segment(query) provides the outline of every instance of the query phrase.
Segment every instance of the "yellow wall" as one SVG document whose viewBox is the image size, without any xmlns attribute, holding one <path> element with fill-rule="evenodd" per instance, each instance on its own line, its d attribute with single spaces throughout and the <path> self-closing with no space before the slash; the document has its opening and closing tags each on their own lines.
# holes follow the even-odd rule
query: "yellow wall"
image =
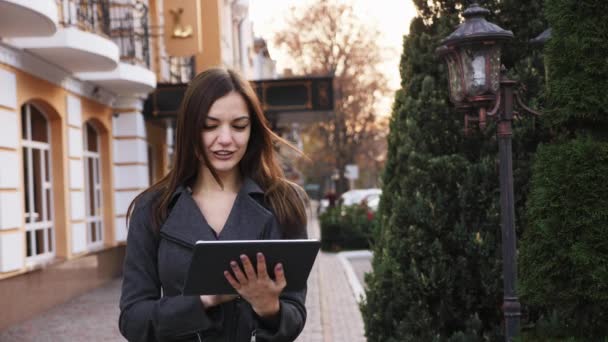
<svg viewBox="0 0 608 342">
<path fill-rule="evenodd" d="M 159 17 L 160 15 L 157 5 L 157 1 L 153 0 L 154 1 L 149 1 L 149 7 L 150 31 L 151 35 L 150 37 L 151 61 L 151 70 L 156 74 L 157 80 L 161 80 L 160 66 L 161 64 L 161 54 L 159 53 L 160 49 L 160 39 L 164 39 L 160 35 L 161 30 L 157 29 L 160 25 Z"/>
<path fill-rule="evenodd" d="M 21 127 L 20 107 L 27 103 L 32 103 L 38 107 L 46 114 L 49 121 L 51 134 L 52 181 L 53 197 L 53 221 L 55 232 L 55 249 L 56 261 L 74 258 L 71 252 L 70 205 L 68 142 L 67 98 L 68 94 L 78 97 L 81 101 L 83 123 L 89 119 L 95 119 L 96 126 L 100 129 L 101 137 L 102 184 L 104 193 L 103 202 L 104 234 L 107 247 L 114 246 L 114 224 L 112 162 L 112 127 L 111 123 L 112 115 L 112 108 L 71 93 L 61 87 L 12 67 L 0 64 L 0 68 L 15 74 L 17 91 L 17 109 L 18 127 Z M 9 189 L 9 191 L 19 191 L 24 196 L 22 160 L 22 154 L 19 150 L 19 165 L 15 165 L 20 171 L 20 184 L 18 189 Z M 0 279 L 22 273 L 27 270 L 23 269 L 19 271 L 1 274 Z M 20 229 L 25 235 L 25 222 L 23 218 Z M 0 233 L 13 232 L 15 230 L 5 230 Z M 24 247 L 23 254 L 25 259 L 26 252 Z"/>
<path fill-rule="evenodd" d="M 201 53 L 195 55 L 196 71 L 197 74 L 210 67 L 222 65 L 221 50 L 221 34 L 220 29 L 221 25 L 220 10 L 220 0 L 201 0 L 202 51 Z M 161 48 L 160 39 L 166 39 L 161 35 L 158 34 L 162 31 L 155 31 L 153 28 L 150 47 L 154 51 L 151 68 L 156 73 L 158 81 L 162 81 L 161 68 L 160 69 L 161 61 Z M 157 1 L 150 1 L 149 14 L 150 12 L 150 23 L 152 28 L 159 27 L 162 14 L 158 7 Z M 164 18 L 165 25 L 170 25 L 170 18 Z"/>
<path fill-rule="evenodd" d="M 153 163 L 154 170 L 153 175 L 150 179 L 150 184 L 153 184 L 160 180 L 168 171 L 167 148 L 168 148 L 166 140 L 166 129 L 163 123 L 147 120 L 146 123 L 147 145 L 152 147 L 152 150 L 154 161 L 148 160 L 148 163 Z"/>
<path fill-rule="evenodd" d="M 196 72 L 197 74 L 204 70 L 215 66 L 219 66 L 222 64 L 221 53 L 221 40 L 220 31 L 221 23 L 219 2 L 223 0 L 203 0 L 201 8 L 203 36 L 203 51 L 195 56 L 196 60 Z"/>
</svg>

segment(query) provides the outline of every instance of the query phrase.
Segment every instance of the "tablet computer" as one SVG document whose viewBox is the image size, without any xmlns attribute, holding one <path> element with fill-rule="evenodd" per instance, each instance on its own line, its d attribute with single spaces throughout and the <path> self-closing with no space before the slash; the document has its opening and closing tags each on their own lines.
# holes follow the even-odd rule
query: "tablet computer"
<svg viewBox="0 0 608 342">
<path fill-rule="evenodd" d="M 263 253 L 266 260 L 268 273 L 274 280 L 274 267 L 277 263 L 282 262 L 287 284 L 284 291 L 302 290 L 305 286 L 310 272 L 320 247 L 320 241 L 309 239 L 300 239 L 298 240 L 227 240 L 199 241 L 195 244 L 192 257 L 184 286 L 183 295 L 190 295 L 236 294 L 236 292 L 223 275 L 225 270 L 231 271 L 230 262 L 235 260 L 242 267 L 240 260 L 241 253 L 247 255 L 255 268 L 257 264 L 257 252 Z"/>
</svg>

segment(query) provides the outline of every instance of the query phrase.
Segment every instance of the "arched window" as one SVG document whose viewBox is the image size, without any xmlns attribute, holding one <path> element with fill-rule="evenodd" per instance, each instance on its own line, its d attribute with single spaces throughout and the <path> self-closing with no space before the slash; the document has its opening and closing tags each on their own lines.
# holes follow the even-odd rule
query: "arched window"
<svg viewBox="0 0 608 342">
<path fill-rule="evenodd" d="M 101 168 L 100 161 L 100 138 L 97 129 L 89 121 L 84 124 L 83 133 L 84 148 L 83 155 L 84 159 L 86 216 L 87 244 L 89 249 L 103 247 L 103 224 Z"/>
<path fill-rule="evenodd" d="M 32 104 L 26 104 L 21 107 L 23 171 L 25 209 L 26 245 L 26 254 L 28 263 L 33 263 L 55 257 L 55 236 L 53 222 L 53 213 L 51 173 L 52 166 L 50 136 L 50 130 L 47 118 L 43 112 Z"/>
</svg>

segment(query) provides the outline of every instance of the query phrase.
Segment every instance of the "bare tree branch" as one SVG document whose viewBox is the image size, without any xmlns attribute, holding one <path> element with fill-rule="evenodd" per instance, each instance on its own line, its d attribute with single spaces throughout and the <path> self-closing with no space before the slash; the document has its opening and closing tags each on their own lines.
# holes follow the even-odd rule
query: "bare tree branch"
<svg viewBox="0 0 608 342">
<path fill-rule="evenodd" d="M 321 161 L 328 163 L 329 173 L 338 168 L 342 176 L 347 163 L 361 162 L 378 155 L 377 147 L 383 145 L 375 138 L 380 135 L 385 136 L 386 125 L 379 124 L 379 119 L 377 107 L 378 99 L 390 94 L 385 75 L 380 72 L 380 66 L 382 62 L 381 49 L 377 41 L 379 29 L 365 25 L 355 14 L 351 5 L 334 0 L 320 0 L 304 7 L 293 8 L 286 20 L 286 28 L 275 35 L 274 40 L 276 46 L 286 52 L 293 61 L 293 72 L 312 75 L 334 74 L 335 100 L 335 116 L 327 122 L 316 123 L 305 132 L 310 137 L 309 141 L 314 144 L 305 149 L 313 160 L 313 165 L 320 165 Z"/>
</svg>

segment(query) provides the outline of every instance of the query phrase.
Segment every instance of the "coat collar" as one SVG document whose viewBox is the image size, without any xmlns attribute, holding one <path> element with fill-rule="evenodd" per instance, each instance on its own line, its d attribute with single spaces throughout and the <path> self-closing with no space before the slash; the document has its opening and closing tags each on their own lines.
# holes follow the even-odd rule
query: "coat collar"
<svg viewBox="0 0 608 342">
<path fill-rule="evenodd" d="M 207 222 L 191 194 L 191 190 L 187 186 L 181 185 L 175 191 L 171 202 L 174 203 L 169 215 L 161 228 L 161 235 L 193 247 L 197 240 L 223 240 L 260 239 L 264 237 L 265 229 L 273 218 L 273 214 L 259 203 L 253 195 L 265 194 L 260 186 L 248 176 L 244 181 L 234 203 L 225 225 L 219 236 L 215 236 L 214 232 Z"/>
<path fill-rule="evenodd" d="M 262 189 L 253 179 L 249 177 L 245 177 L 239 193 L 245 193 L 250 195 L 257 194 L 263 195 L 265 193 Z M 191 195 L 192 191 L 190 187 L 180 183 L 172 195 L 172 200 L 174 200 L 176 196 L 180 195 L 185 192 L 190 193 Z"/>
</svg>

